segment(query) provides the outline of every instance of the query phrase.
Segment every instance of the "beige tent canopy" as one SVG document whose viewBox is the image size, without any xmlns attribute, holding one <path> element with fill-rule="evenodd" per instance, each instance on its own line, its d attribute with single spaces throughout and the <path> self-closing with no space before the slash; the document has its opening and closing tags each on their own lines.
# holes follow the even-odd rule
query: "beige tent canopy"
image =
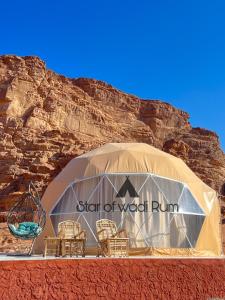
<svg viewBox="0 0 225 300">
<path fill-rule="evenodd" d="M 128 234 L 131 254 L 174 255 L 214 256 L 221 254 L 220 216 L 219 204 L 216 192 L 201 181 L 188 167 L 182 160 L 146 144 L 140 143 L 111 143 L 89 152 L 70 161 L 67 165 L 49 185 L 42 199 L 43 206 L 47 213 L 47 222 L 43 234 L 36 240 L 34 248 L 35 253 L 41 253 L 43 249 L 43 237 L 57 235 L 57 226 L 60 221 L 71 219 L 77 220 L 87 232 L 87 251 L 96 250 L 97 242 L 95 223 L 99 219 L 104 218 L 114 220 L 119 228 L 125 228 Z"/>
</svg>

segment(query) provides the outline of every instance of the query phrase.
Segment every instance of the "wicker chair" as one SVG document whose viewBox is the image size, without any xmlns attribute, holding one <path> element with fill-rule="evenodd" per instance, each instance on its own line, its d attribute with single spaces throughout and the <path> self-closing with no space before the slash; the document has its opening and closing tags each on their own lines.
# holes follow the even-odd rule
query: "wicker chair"
<svg viewBox="0 0 225 300">
<path fill-rule="evenodd" d="M 62 255 L 63 256 L 70 255 L 70 256 L 74 255 L 78 256 L 78 253 L 85 257 L 85 252 L 86 234 L 84 230 L 81 230 L 81 225 L 77 222 L 70 220 L 65 220 L 67 221 L 60 222 L 58 225 L 58 233 L 57 237 L 45 237 L 45 244 L 44 257 L 48 254 L 58 256 Z"/>
<path fill-rule="evenodd" d="M 61 250 L 62 256 L 70 255 L 70 256 L 74 255 L 78 256 L 78 254 L 81 254 L 84 258 L 85 254 L 86 233 L 85 231 L 81 229 L 81 227 L 80 223 L 71 220 L 67 220 L 62 222 L 58 224 L 58 234 L 61 239 Z"/>
<path fill-rule="evenodd" d="M 122 229 L 118 231 L 117 228 L 116 223 L 110 220 L 106 219 L 101 219 L 96 222 L 96 227 L 98 239 L 99 248 L 98 255 L 107 256 L 111 257 L 112 256 L 128 256 L 129 243 L 129 239 L 127 236 L 126 231 Z"/>
</svg>

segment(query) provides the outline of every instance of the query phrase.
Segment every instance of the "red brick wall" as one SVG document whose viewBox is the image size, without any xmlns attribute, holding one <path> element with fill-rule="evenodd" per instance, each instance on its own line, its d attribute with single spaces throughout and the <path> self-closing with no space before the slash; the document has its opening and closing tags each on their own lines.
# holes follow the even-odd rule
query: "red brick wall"
<svg viewBox="0 0 225 300">
<path fill-rule="evenodd" d="M 15 300 L 32 299 L 48 300 L 53 299 L 57 300 L 84 299 L 136 299 L 134 300 L 143 299 L 170 299 L 190 299 L 225 298 L 225 260 L 205 259 L 114 259 L 99 259 L 59 260 L 23 261 L 0 262 L 0 300 L 6 300 L 11 299 Z"/>
</svg>

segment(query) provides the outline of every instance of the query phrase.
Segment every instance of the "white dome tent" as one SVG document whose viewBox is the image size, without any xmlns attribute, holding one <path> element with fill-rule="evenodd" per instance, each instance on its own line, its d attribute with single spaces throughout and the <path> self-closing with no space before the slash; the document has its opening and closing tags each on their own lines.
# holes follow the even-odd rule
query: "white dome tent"
<svg viewBox="0 0 225 300">
<path fill-rule="evenodd" d="M 107 144 L 99 148 L 73 159 L 53 181 L 47 189 L 43 197 L 43 205 L 48 213 L 48 217 L 45 234 L 52 235 L 57 234 L 58 223 L 64 220 L 72 219 L 80 222 L 82 227 L 87 233 L 87 251 L 94 252 L 97 246 L 97 238 L 95 224 L 98 219 L 109 219 L 115 221 L 118 227 L 126 229 L 129 239 L 131 253 L 143 255 L 147 254 L 192 255 L 221 255 L 221 243 L 219 225 L 220 218 L 219 205 L 216 192 L 201 181 L 187 166 L 183 161 L 146 144 L 137 143 L 117 144 Z M 43 241 L 41 237 L 36 241 L 35 252 L 39 252 L 43 246 Z"/>
</svg>

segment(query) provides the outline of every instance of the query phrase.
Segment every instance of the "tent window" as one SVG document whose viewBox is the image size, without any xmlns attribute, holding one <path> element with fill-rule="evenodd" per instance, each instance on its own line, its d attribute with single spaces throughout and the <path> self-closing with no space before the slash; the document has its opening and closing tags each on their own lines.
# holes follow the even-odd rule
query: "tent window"
<svg viewBox="0 0 225 300">
<path fill-rule="evenodd" d="M 88 235 L 87 242 L 87 247 L 96 246 L 96 231 L 95 224 L 97 220 L 105 218 L 113 220 L 117 223 L 118 228 L 125 228 L 128 234 L 131 248 L 151 247 L 164 248 L 190 248 L 195 247 L 205 218 L 204 212 L 196 200 L 187 187 L 183 183 L 160 177 L 150 174 L 121 174 L 107 174 L 75 183 L 72 183 L 65 191 L 59 200 L 53 208 L 50 215 L 53 227 L 56 231 L 59 222 L 69 219 L 73 219 L 81 223 Z M 158 210 L 153 210 L 153 204 L 157 204 Z M 171 210 L 174 206 L 179 207 L 179 210 Z"/>
</svg>

